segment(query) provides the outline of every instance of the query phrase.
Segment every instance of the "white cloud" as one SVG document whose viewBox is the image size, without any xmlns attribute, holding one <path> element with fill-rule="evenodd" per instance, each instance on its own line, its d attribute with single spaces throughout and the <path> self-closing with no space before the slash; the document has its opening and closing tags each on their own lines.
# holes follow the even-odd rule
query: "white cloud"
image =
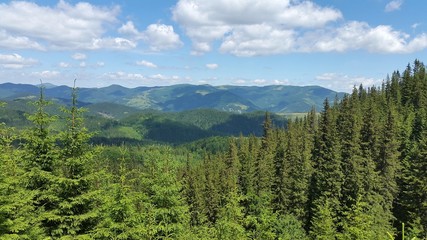
<svg viewBox="0 0 427 240">
<path fill-rule="evenodd" d="M 220 47 L 221 52 L 228 53 L 238 56 L 243 56 L 270 55 L 291 52 L 295 46 L 295 34 L 293 30 L 279 29 L 263 24 L 256 25 L 248 26 L 238 28 L 225 38 Z"/>
<path fill-rule="evenodd" d="M 58 65 L 63 68 L 67 68 L 71 66 L 69 63 L 64 62 L 60 62 Z"/>
<path fill-rule="evenodd" d="M 350 76 L 345 74 L 335 73 L 324 73 L 315 77 L 316 80 L 320 81 L 319 85 L 323 86 L 327 88 L 332 89 L 336 91 L 347 92 L 351 92 L 354 86 L 358 87 L 361 83 L 364 87 L 379 86 L 382 84 L 382 79 L 377 79 L 368 77 L 360 76 Z"/>
<path fill-rule="evenodd" d="M 76 53 L 72 55 L 72 58 L 76 60 L 83 60 L 87 58 L 87 56 L 85 54 L 81 53 Z"/>
<path fill-rule="evenodd" d="M 105 63 L 101 61 L 100 61 L 95 64 L 99 67 L 101 67 L 105 66 Z"/>
<path fill-rule="evenodd" d="M 161 74 L 154 74 L 156 75 L 151 75 L 150 77 L 151 79 L 162 80 L 167 80 L 168 78 L 168 77 Z"/>
<path fill-rule="evenodd" d="M 427 48 L 427 34 L 422 34 L 410 39 L 409 34 L 395 30 L 390 26 L 384 25 L 380 25 L 376 27 L 372 27 L 364 22 L 352 21 L 336 29 L 332 29 L 309 32 L 299 38 L 298 41 L 299 51 L 306 52 L 330 52 L 332 51 L 341 52 L 364 49 L 370 52 L 385 53 L 409 53 L 419 51 Z"/>
<path fill-rule="evenodd" d="M 260 43 L 260 41 L 268 39 L 268 37 L 257 36 L 256 41 L 251 41 L 252 37 L 250 29 L 256 28 L 258 32 L 267 32 L 272 30 L 276 32 L 287 33 L 294 28 L 304 28 L 309 29 L 323 26 L 329 22 L 332 22 L 342 18 L 341 12 L 333 8 L 321 7 L 309 1 L 271 0 L 250 0 L 246 1 L 232 0 L 205 1 L 203 0 L 180 0 L 173 9 L 173 19 L 181 25 L 193 42 L 193 54 L 199 54 L 210 51 L 212 42 L 227 37 L 222 46 L 222 50 L 226 52 L 234 52 L 231 48 L 236 47 L 242 50 L 235 50 L 238 55 L 259 55 L 251 50 L 249 50 L 249 54 L 245 53 L 246 49 L 256 48 L 255 45 Z M 239 44 L 235 42 L 241 38 L 247 41 L 243 44 Z M 273 52 L 265 49 L 260 52 Z"/>
<path fill-rule="evenodd" d="M 113 83 L 122 82 L 126 82 L 128 86 L 133 86 L 135 87 L 144 85 L 145 86 L 149 86 L 168 85 L 175 84 L 179 82 L 187 81 L 188 83 L 192 79 L 187 77 L 183 78 L 176 75 L 169 76 L 161 74 L 156 74 L 148 76 L 144 76 L 143 74 L 137 73 L 132 73 L 121 71 L 117 71 L 119 72 L 114 72 L 106 73 L 101 76 L 102 79 Z"/>
<path fill-rule="evenodd" d="M 0 67 L 4 68 L 13 69 L 20 69 L 26 67 L 30 67 L 35 65 L 39 62 L 37 60 L 30 58 L 25 58 L 18 54 L 0 54 Z"/>
<path fill-rule="evenodd" d="M 213 70 L 218 68 L 219 66 L 219 65 L 215 63 L 210 63 L 212 64 L 206 64 L 206 67 L 209 69 Z"/>
<path fill-rule="evenodd" d="M 385 12 L 390 12 L 395 11 L 400 9 L 402 4 L 403 4 L 403 0 L 392 0 L 394 1 L 390 1 L 385 7 Z"/>
<path fill-rule="evenodd" d="M 275 79 L 274 81 L 273 79 L 273 84 L 276 85 L 285 85 L 289 84 L 289 80 L 285 79 L 286 80 L 281 80 Z"/>
<path fill-rule="evenodd" d="M 138 30 L 135 27 L 132 21 L 128 21 L 127 23 L 122 25 L 118 30 L 119 33 L 123 34 L 132 35 L 136 35 L 140 34 Z"/>
<path fill-rule="evenodd" d="M 86 62 L 82 61 L 84 62 L 80 62 L 79 66 L 83 68 L 85 68 L 87 66 Z"/>
<path fill-rule="evenodd" d="M 10 34 L 4 30 L 0 30 L 0 48 L 13 49 L 30 49 L 41 50 L 45 50 L 45 48 L 38 43 L 34 41 L 29 39 L 28 37 L 22 36 L 14 36 Z"/>
<path fill-rule="evenodd" d="M 88 44 L 85 48 L 87 49 L 94 50 L 106 48 L 109 49 L 122 50 L 126 50 L 135 48 L 137 45 L 136 41 L 118 37 L 113 38 L 109 37 L 105 38 L 97 38 L 92 40 L 91 44 Z"/>
<path fill-rule="evenodd" d="M 411 28 L 415 30 L 417 28 L 422 24 L 420 23 L 415 23 L 411 25 Z"/>
<path fill-rule="evenodd" d="M 175 34 L 173 26 L 169 25 L 161 24 L 151 24 L 147 26 L 146 30 L 141 32 L 137 30 L 132 21 L 128 21 L 127 23 L 122 25 L 118 30 L 119 33 L 127 35 L 131 37 L 136 40 L 142 40 L 146 42 L 149 46 L 151 50 L 156 51 L 168 50 L 178 48 L 182 46 L 183 44 L 178 34 Z"/>
<path fill-rule="evenodd" d="M 218 41 L 219 50 L 223 53 L 246 57 L 265 55 L 283 54 L 297 52 L 342 52 L 358 50 L 379 53 L 412 53 L 427 48 L 426 34 L 412 36 L 387 25 L 370 26 L 367 22 L 351 21 L 343 21 L 342 12 L 333 8 L 320 6 L 311 1 L 289 0 L 249 0 L 245 1 L 229 0 L 206 1 L 202 0 L 180 0 L 172 10 L 174 20 L 181 26 L 192 41 L 192 55 L 201 55 L 212 50 Z M 388 9 L 397 10 L 403 3 L 403 1 L 390 1 Z"/>
<path fill-rule="evenodd" d="M 146 80 L 146 76 L 145 78 L 142 74 L 136 73 L 128 73 L 121 71 L 117 71 L 119 72 L 112 72 L 103 74 L 102 77 L 111 80 Z"/>
<path fill-rule="evenodd" d="M 143 66 L 151 68 L 157 68 L 157 65 L 151 62 L 143 60 L 139 61 L 137 61 L 136 64 L 140 66 Z"/>
<path fill-rule="evenodd" d="M 267 80 L 263 79 L 256 79 L 252 81 L 253 83 L 258 85 L 262 85 L 267 83 Z"/>
<path fill-rule="evenodd" d="M 52 7 L 39 5 L 37 3 L 24 1 L 12 1 L 9 3 L 0 3 L 0 16 L 2 16 L 0 23 L 0 27 L 2 31 L 0 39 L 5 39 L 12 44 L 9 48 L 23 48 L 25 42 L 29 43 L 26 48 L 36 49 L 38 50 L 43 49 L 42 45 L 54 49 L 95 49 L 94 43 L 105 38 L 104 34 L 107 32 L 107 27 L 117 21 L 117 16 L 120 12 L 120 8 L 116 6 L 108 7 L 99 7 L 86 2 L 80 2 L 74 5 L 68 3 L 62 0 L 60 0 L 57 5 Z M 107 48 L 112 46 L 107 44 L 102 46 Z"/>
<path fill-rule="evenodd" d="M 168 25 L 160 24 L 150 24 L 144 33 L 144 38 L 149 45 L 152 50 L 157 51 L 163 50 L 174 49 L 179 47 L 183 44 L 180 39 L 178 34 L 175 33 L 173 27 Z"/>
<path fill-rule="evenodd" d="M 45 71 L 37 72 L 33 72 L 29 75 L 31 76 L 39 78 L 45 79 L 58 78 L 56 77 L 60 76 L 60 72 L 56 71 L 53 71 L 47 70 Z"/>
</svg>

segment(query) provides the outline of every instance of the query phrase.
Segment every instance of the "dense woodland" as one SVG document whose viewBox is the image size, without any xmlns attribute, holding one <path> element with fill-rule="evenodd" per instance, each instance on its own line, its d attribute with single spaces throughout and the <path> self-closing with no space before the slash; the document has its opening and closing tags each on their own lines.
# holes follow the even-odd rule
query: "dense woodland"
<svg viewBox="0 0 427 240">
<path fill-rule="evenodd" d="M 397 71 L 385 80 L 382 86 L 366 88 L 360 86 L 341 99 L 325 100 L 323 109 L 318 114 L 314 109 L 304 117 L 289 121 L 286 127 L 273 125 L 269 113 L 265 114 L 262 137 L 251 136 L 229 137 L 225 151 L 214 141 L 205 148 L 173 147 L 165 145 L 112 146 L 92 145 L 89 140 L 94 135 L 84 127 L 83 110 L 77 106 L 77 89 L 73 89 L 71 106 L 62 109 L 62 114 L 52 116 L 45 111 L 50 103 L 44 97 L 42 87 L 39 99 L 34 102 L 34 113 L 27 116 L 33 125 L 19 132 L 3 124 L 0 129 L 0 239 L 403 239 L 427 239 L 427 81 L 426 68 L 418 59 L 401 73 Z M 58 132 L 49 127 L 60 118 L 66 120 L 68 126 L 62 131 Z"/>
</svg>

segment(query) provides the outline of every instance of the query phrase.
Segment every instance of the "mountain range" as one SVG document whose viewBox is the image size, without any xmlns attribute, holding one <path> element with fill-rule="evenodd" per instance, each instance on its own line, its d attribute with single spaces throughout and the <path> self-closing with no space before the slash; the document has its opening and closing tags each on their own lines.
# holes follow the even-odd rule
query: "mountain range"
<svg viewBox="0 0 427 240">
<path fill-rule="evenodd" d="M 239 113 L 256 111 L 259 110 L 280 113 L 308 112 L 313 106 L 317 109 L 321 109 L 325 98 L 333 99 L 337 96 L 340 97 L 345 93 L 340 93 L 318 86 L 287 86 L 283 85 L 257 86 L 220 86 L 179 84 L 181 85 L 128 88 L 118 85 L 113 85 L 101 88 L 79 88 L 78 93 L 78 100 L 81 105 L 85 105 L 107 103 L 118 104 L 129 107 L 139 109 L 149 109 L 167 112 L 176 112 L 197 109 L 212 109 L 229 112 Z M 32 99 L 37 97 L 40 91 L 39 86 L 23 84 L 4 83 L 0 85 L 0 100 L 9 101 L 19 99 Z M 46 97 L 64 103 L 68 103 L 70 98 L 71 90 L 69 86 L 57 86 L 46 84 L 44 93 Z"/>
</svg>

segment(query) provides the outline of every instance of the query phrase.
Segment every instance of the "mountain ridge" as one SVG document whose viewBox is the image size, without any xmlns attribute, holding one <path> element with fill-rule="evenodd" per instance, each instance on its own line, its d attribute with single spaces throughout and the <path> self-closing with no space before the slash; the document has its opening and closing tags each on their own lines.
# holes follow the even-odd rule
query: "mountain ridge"
<svg viewBox="0 0 427 240">
<path fill-rule="evenodd" d="M 94 88 L 79 88 L 78 93 L 78 99 L 81 104 L 88 104 L 103 103 L 108 102 L 141 109 L 151 109 L 168 112 L 176 112 L 197 109 L 212 109 L 237 113 L 249 112 L 261 110 L 278 113 L 307 112 L 313 107 L 321 109 L 323 102 L 326 98 L 332 99 L 337 96 L 342 97 L 344 93 L 335 91 L 319 86 L 303 86 L 281 85 L 255 86 L 246 86 L 224 85 L 216 86 L 204 84 L 204 85 L 181 84 L 166 86 L 160 86 L 148 87 L 144 86 L 133 88 L 129 88 L 114 84 L 106 87 Z M 2 83 L 0 86 L 0 100 L 10 100 L 22 98 L 27 98 L 38 95 L 40 90 L 38 85 L 7 83 Z M 59 86 L 54 86 L 49 83 L 49 87 L 45 89 L 45 97 L 66 102 L 65 100 L 70 98 L 71 88 L 65 85 Z"/>
</svg>

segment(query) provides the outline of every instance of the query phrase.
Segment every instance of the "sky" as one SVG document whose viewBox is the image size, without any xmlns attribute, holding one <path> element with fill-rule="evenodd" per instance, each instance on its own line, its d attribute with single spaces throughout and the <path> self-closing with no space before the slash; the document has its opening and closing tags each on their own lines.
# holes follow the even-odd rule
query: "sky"
<svg viewBox="0 0 427 240">
<path fill-rule="evenodd" d="M 263 86 L 268 85 L 318 85 L 338 91 L 349 92 L 355 86 L 362 84 L 366 86 L 378 85 L 395 70 L 403 71 L 407 64 L 417 59 L 424 61 L 427 54 L 427 19 L 425 15 L 427 1 L 421 0 L 243 0 L 98 0 L 91 1 L 54 0 L 38 1 L 0 1 L 0 83 L 6 82 L 36 84 L 40 82 L 71 86 L 76 78 L 78 87 L 103 87 L 116 84 L 131 88 L 141 86 L 160 86 L 185 83 L 192 84 Z"/>
</svg>

